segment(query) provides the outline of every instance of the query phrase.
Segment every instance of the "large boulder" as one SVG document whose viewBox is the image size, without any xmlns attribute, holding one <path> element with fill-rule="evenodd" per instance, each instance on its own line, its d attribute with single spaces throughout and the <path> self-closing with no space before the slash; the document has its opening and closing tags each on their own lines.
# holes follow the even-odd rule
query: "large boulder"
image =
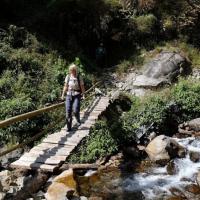
<svg viewBox="0 0 200 200">
<path fill-rule="evenodd" d="M 68 198 L 66 197 L 71 197 L 74 193 L 75 191 L 76 193 L 77 184 L 74 178 L 74 174 L 72 169 L 70 169 L 65 171 L 55 178 L 54 179 L 52 183 L 49 187 L 46 194 L 45 193 L 45 198 L 48 200 L 65 200 Z"/>
<path fill-rule="evenodd" d="M 178 157 L 184 157 L 186 153 L 186 149 L 182 146 L 180 145 L 173 139 L 164 135 L 159 135 L 151 141 L 148 145 L 145 150 L 152 161 L 156 161 L 160 162 L 164 161 L 168 161 L 171 159 Z"/>
<path fill-rule="evenodd" d="M 184 57 L 178 53 L 172 52 L 162 52 L 159 54 L 153 59 L 148 63 L 143 66 L 144 70 L 144 71 L 141 75 L 135 76 L 135 74 L 131 77 L 133 77 L 131 82 L 130 80 L 131 76 L 129 75 L 129 86 L 130 88 L 132 83 L 132 87 L 137 87 L 148 88 L 157 87 L 167 83 L 170 84 L 179 76 L 177 75 L 181 75 L 189 73 L 189 68 L 190 64 L 185 57 Z M 125 88 L 128 88 L 127 84 Z"/>
<path fill-rule="evenodd" d="M 200 131 L 200 118 L 195 118 L 197 119 L 194 119 L 190 121 L 187 123 L 189 128 L 192 130 L 196 131 Z"/>
</svg>

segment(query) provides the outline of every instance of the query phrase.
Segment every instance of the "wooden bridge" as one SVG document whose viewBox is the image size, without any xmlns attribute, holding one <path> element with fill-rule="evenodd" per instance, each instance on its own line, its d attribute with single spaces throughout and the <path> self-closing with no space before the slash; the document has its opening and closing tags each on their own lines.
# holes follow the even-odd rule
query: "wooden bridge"
<svg viewBox="0 0 200 200">
<path fill-rule="evenodd" d="M 60 131 L 49 135 L 38 145 L 33 147 L 30 151 L 21 156 L 20 159 L 14 162 L 9 165 L 13 168 L 41 170 L 52 172 L 59 168 L 65 161 L 73 150 L 77 147 L 81 140 L 89 134 L 90 128 L 95 122 L 98 118 L 101 113 L 105 110 L 109 103 L 109 98 L 106 96 L 99 96 L 95 98 L 95 99 L 89 107 L 80 113 L 81 115 L 81 124 L 78 128 L 74 125 L 72 131 L 68 132 L 66 130 L 66 126 L 61 129 Z M 4 123 L 8 123 L 9 120 L 5 120 Z M 22 115 L 23 119 L 27 117 Z M 0 122 L 0 128 L 3 123 Z M 12 123 L 12 119 L 11 119 L 9 123 Z M 4 154 L 0 154 L 1 157 Z M 75 124 L 74 120 L 73 124 Z"/>
</svg>

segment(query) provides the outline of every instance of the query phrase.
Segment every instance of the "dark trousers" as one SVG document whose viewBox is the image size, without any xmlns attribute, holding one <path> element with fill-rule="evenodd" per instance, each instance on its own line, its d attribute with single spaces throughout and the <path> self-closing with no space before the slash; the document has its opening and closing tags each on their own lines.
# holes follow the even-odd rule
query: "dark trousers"
<svg viewBox="0 0 200 200">
<path fill-rule="evenodd" d="M 80 122 L 80 103 L 81 97 L 80 95 L 70 96 L 72 95 L 67 95 L 66 98 L 66 111 L 67 127 L 69 129 L 71 129 L 72 123 L 72 112 L 73 110 L 76 119 L 79 124 Z"/>
</svg>

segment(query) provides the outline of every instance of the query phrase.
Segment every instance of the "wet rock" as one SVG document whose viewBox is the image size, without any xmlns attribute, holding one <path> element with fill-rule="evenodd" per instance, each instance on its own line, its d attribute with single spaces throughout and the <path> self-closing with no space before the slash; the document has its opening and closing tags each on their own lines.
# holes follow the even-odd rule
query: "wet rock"
<svg viewBox="0 0 200 200">
<path fill-rule="evenodd" d="M 185 188 L 185 190 L 191 193 L 196 194 L 200 194 L 200 187 L 198 185 L 192 184 L 191 185 L 187 185 Z"/>
<path fill-rule="evenodd" d="M 196 179 L 197 184 L 200 186 L 200 172 L 198 172 Z"/>
<path fill-rule="evenodd" d="M 167 165 L 167 171 L 169 175 L 173 175 L 177 174 L 178 170 L 178 166 L 175 164 L 174 160 L 171 160 Z"/>
<path fill-rule="evenodd" d="M 170 157 L 170 159 L 177 158 L 184 158 L 186 155 L 187 150 L 182 146 L 177 143 L 174 139 L 170 138 L 169 137 L 169 142 L 167 144 L 166 149 Z"/>
<path fill-rule="evenodd" d="M 67 198 L 65 197 L 72 197 L 75 191 L 76 191 L 77 185 L 75 180 L 74 179 L 74 174 L 72 169 L 69 169 L 60 174 L 59 176 L 55 177 L 52 183 L 48 189 L 46 195 L 45 193 L 45 198 L 48 200 L 63 200 Z"/>
<path fill-rule="evenodd" d="M 160 135 L 153 139 L 148 145 L 145 150 L 152 161 L 165 161 L 178 157 L 184 157 L 186 153 L 186 152 L 185 148 L 180 145 L 173 139 L 164 135 Z"/>
<path fill-rule="evenodd" d="M 177 200 L 181 199 L 179 200 L 185 200 L 186 197 L 184 193 L 182 193 L 184 192 L 179 189 L 174 187 L 173 187 L 169 189 L 172 194 L 173 195 L 177 197 L 179 197 L 179 199 Z"/>
<path fill-rule="evenodd" d="M 198 162 L 200 159 L 200 152 L 191 151 L 189 154 L 190 158 L 190 160 L 194 162 Z"/>
</svg>

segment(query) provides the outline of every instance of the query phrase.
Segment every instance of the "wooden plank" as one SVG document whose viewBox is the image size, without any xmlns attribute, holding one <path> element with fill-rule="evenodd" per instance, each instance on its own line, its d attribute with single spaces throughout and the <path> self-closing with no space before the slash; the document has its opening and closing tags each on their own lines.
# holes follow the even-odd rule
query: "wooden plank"
<svg viewBox="0 0 200 200">
<path fill-rule="evenodd" d="M 62 136 L 64 135 L 53 135 L 48 137 L 44 139 L 44 143 L 45 141 L 46 140 L 50 140 L 48 139 L 53 140 L 67 140 L 65 141 L 77 138 L 83 138 L 85 132 L 89 131 L 87 130 L 81 130 L 77 129 L 76 133 L 67 135 Z"/>
<path fill-rule="evenodd" d="M 37 155 L 46 156 L 59 156 L 57 155 L 62 156 L 68 156 L 70 152 L 75 148 L 73 147 L 72 149 L 65 151 L 67 150 L 60 150 L 56 151 L 52 150 L 44 150 L 36 148 L 31 150 L 30 153 L 39 154 Z"/>
<path fill-rule="evenodd" d="M 30 150 L 43 151 L 45 153 L 46 152 L 50 152 L 54 153 L 60 151 L 66 151 L 67 152 L 72 150 L 73 148 L 73 146 L 72 146 L 68 148 L 64 148 L 60 147 L 58 148 L 54 148 L 48 147 L 50 148 L 41 146 L 37 146 L 33 148 Z"/>
<path fill-rule="evenodd" d="M 39 147 L 46 149 L 44 148 L 51 148 L 51 149 L 53 148 L 56 149 L 54 148 L 58 149 L 62 148 L 71 149 L 71 146 L 63 145 L 49 143 L 43 142 L 40 144 L 36 146 Z"/>
<path fill-rule="evenodd" d="M 30 156 L 23 156 L 18 160 L 21 161 L 36 163 L 40 163 L 52 165 L 59 165 L 65 161 L 64 159 L 64 161 L 59 159 L 60 160 L 45 157 L 39 156 L 34 156 L 36 157 Z"/>
<path fill-rule="evenodd" d="M 57 168 L 58 169 L 59 166 L 55 165 L 50 165 L 38 163 L 36 163 L 21 161 L 18 160 L 16 161 L 10 164 L 12 165 L 9 165 L 13 168 L 33 169 L 38 169 L 36 170 L 40 169 L 44 171 L 54 172 Z"/>
<path fill-rule="evenodd" d="M 65 161 L 66 160 L 66 156 L 62 156 L 47 154 L 41 155 L 37 153 L 33 152 L 29 153 L 31 152 L 25 154 L 22 156 L 28 157 L 26 156 L 32 157 L 41 156 L 39 157 L 48 158 L 52 158 L 50 159 Z"/>
<path fill-rule="evenodd" d="M 68 150 L 64 149 L 54 150 L 55 149 L 44 150 L 40 148 L 36 147 L 35 147 L 29 151 L 31 152 L 29 153 L 34 153 L 32 152 L 37 153 L 37 151 L 39 155 L 43 155 L 46 156 L 48 155 L 55 156 L 53 155 L 58 156 L 56 155 L 64 156 L 68 156 L 70 152 L 74 149 L 75 145 L 74 147 L 73 145 L 71 149 L 66 149 Z"/>
<path fill-rule="evenodd" d="M 67 138 L 63 137 L 58 138 L 58 137 L 47 138 L 43 140 L 43 142 L 48 143 L 56 144 L 65 145 L 69 145 L 67 144 L 71 145 L 75 145 L 74 144 L 76 145 L 78 141 L 79 143 L 80 139 L 84 138 L 82 137 L 78 136 L 80 137 Z"/>
<path fill-rule="evenodd" d="M 70 153 L 75 147 L 70 151 L 59 151 L 55 152 L 49 151 L 45 152 L 42 150 L 36 149 L 29 151 L 32 153 L 38 154 L 39 155 L 43 155 L 41 156 L 45 155 L 46 157 L 46 155 L 53 156 L 67 156 L 65 157 L 69 156 Z"/>
<path fill-rule="evenodd" d="M 52 142 L 64 141 L 68 141 L 75 140 L 81 138 L 83 138 L 86 132 L 87 134 L 88 132 L 88 130 L 78 130 L 76 133 L 68 136 L 57 135 L 55 136 L 53 135 L 48 137 L 43 140 L 43 142 L 54 143 Z"/>
</svg>

